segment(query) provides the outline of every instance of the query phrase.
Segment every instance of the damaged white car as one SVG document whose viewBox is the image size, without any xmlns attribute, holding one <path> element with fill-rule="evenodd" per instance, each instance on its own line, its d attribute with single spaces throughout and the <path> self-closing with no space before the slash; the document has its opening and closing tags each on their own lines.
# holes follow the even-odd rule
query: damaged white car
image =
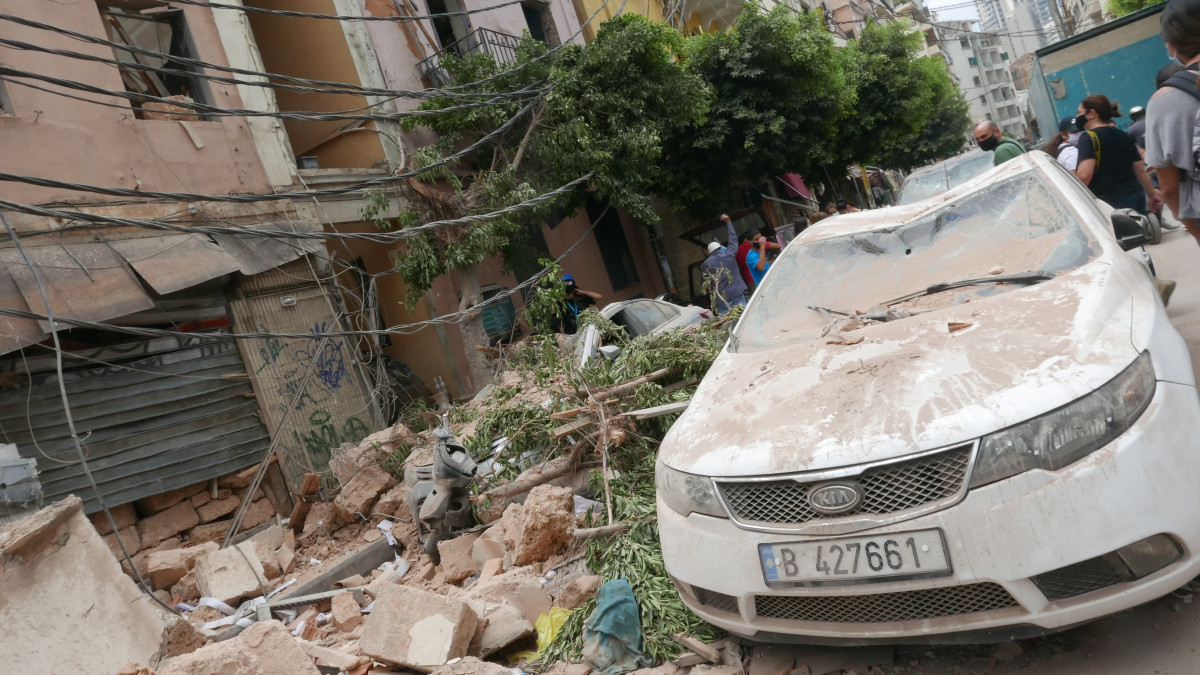
<svg viewBox="0 0 1200 675">
<path fill-rule="evenodd" d="M 1163 596 L 1200 574 L 1200 451 L 1200 406 L 1187 347 L 1169 321 L 1141 255 L 1139 234 L 1117 242 L 1111 210 L 1047 156 L 1031 152 L 930 200 L 902 207 L 842 216 L 808 229 L 776 261 L 687 409 L 662 443 L 657 469 L 658 519 L 666 567 L 688 606 L 711 623 L 757 640 L 827 643 L 1000 641 L 1062 629 Z"/>
</svg>

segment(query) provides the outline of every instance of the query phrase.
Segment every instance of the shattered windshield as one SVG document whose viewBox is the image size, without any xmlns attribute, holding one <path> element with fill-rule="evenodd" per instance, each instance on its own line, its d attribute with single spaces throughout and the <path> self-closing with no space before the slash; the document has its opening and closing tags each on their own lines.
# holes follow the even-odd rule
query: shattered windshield
<svg viewBox="0 0 1200 675">
<path fill-rule="evenodd" d="M 929 171 L 913 173 L 903 184 L 897 200 L 898 205 L 910 204 L 944 192 L 965 182 L 985 172 L 993 167 L 993 152 L 972 151 L 964 155 L 946 160 Z"/>
<path fill-rule="evenodd" d="M 958 200 L 907 223 L 817 241 L 793 243 L 778 260 L 738 324 L 733 347 L 738 352 L 770 348 L 780 343 L 815 339 L 826 333 L 838 319 L 869 320 L 864 314 L 895 320 L 973 299 L 1007 292 L 1084 265 L 1099 250 L 1058 195 L 1044 186 L 1036 172 L 1028 172 L 963 196 Z M 995 283 L 956 284 L 995 277 Z"/>
</svg>

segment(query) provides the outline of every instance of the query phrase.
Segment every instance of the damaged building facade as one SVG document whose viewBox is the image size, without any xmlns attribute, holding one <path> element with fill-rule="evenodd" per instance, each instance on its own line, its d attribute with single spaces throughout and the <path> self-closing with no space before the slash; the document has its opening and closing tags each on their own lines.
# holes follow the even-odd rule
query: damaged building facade
<svg viewBox="0 0 1200 675">
<path fill-rule="evenodd" d="M 581 40 L 581 20 L 566 0 L 505 5 L 449 0 L 422 5 L 376 0 L 245 1 L 245 11 L 152 0 L 87 0 L 68 6 L 0 0 L 0 136 L 9 157 L 23 158 L 0 185 L 0 208 L 22 245 L 5 233 L 0 242 L 0 467 L 9 488 L 2 511 L 5 519 L 75 492 L 89 514 L 99 509 L 67 425 L 49 316 L 58 321 L 63 376 L 72 417 L 105 505 L 118 506 L 207 483 L 214 498 L 221 494 L 216 481 L 256 464 L 276 441 L 266 492 L 275 511 L 287 511 L 306 473 L 324 471 L 332 451 L 379 428 L 441 378 L 453 399 L 470 396 L 486 383 L 473 381 L 467 361 L 476 352 L 457 325 L 441 322 L 416 331 L 381 332 L 456 312 L 460 303 L 456 274 L 444 275 L 414 304 L 394 267 L 395 246 L 338 237 L 377 230 L 364 216 L 364 184 L 386 185 L 417 148 L 436 139 L 426 132 L 403 132 L 395 116 L 419 105 L 419 98 L 382 96 L 385 91 L 417 91 L 448 83 L 439 60 L 447 53 L 489 52 L 501 62 L 515 58 L 511 46 L 524 31 L 552 45 Z M 532 248 L 543 257 L 558 257 L 582 240 L 560 263 L 585 288 L 601 293 L 604 303 L 668 291 L 646 227 L 597 203 L 554 222 L 527 222 Z M 483 316 L 492 341 L 521 334 L 522 294 L 514 293 Z M 505 269 L 498 256 L 479 265 L 483 298 L 511 291 L 537 269 Z M 381 21 L 294 17 L 270 13 L 282 9 L 341 17 L 388 17 Z M 391 198 L 379 217 L 397 218 L 404 204 Z M 322 92 L 313 82 L 340 83 L 339 93 Z M 431 13 L 460 15 L 411 20 Z"/>
</svg>

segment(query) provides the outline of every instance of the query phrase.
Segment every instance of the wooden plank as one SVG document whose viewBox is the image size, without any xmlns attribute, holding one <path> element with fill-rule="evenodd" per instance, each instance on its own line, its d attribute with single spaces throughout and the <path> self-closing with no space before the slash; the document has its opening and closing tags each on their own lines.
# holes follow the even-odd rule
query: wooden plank
<svg viewBox="0 0 1200 675">
<path fill-rule="evenodd" d="M 576 420 L 558 427 L 551 432 L 552 436 L 556 439 L 561 438 L 575 432 L 597 423 L 591 419 L 582 419 Z"/>
<path fill-rule="evenodd" d="M 682 412 L 690 406 L 690 400 L 687 401 L 677 402 L 622 413 L 623 416 L 639 420 L 649 419 Z"/>
</svg>

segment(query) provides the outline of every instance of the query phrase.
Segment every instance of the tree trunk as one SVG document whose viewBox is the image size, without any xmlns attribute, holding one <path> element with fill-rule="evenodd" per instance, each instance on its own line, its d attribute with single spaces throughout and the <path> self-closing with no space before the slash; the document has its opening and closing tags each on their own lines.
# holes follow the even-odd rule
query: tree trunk
<svg viewBox="0 0 1200 675">
<path fill-rule="evenodd" d="M 473 394 L 486 385 L 495 372 L 485 353 L 474 348 L 479 345 L 488 346 L 490 341 L 483 325 L 482 310 L 477 310 L 466 317 L 459 325 L 464 344 L 465 358 L 469 367 L 468 380 L 469 394 Z M 459 311 L 465 310 L 482 302 L 482 294 L 480 288 L 478 264 L 456 269 L 459 285 Z"/>
</svg>

